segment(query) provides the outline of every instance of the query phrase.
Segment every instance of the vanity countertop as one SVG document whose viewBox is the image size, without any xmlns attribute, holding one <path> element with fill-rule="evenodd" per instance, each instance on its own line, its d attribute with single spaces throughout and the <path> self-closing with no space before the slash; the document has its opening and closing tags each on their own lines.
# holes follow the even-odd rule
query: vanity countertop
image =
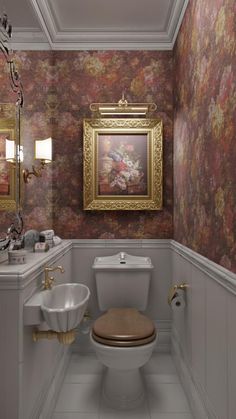
<svg viewBox="0 0 236 419">
<path fill-rule="evenodd" d="M 70 250 L 72 246 L 72 242 L 69 240 L 63 240 L 61 244 L 50 249 L 49 251 L 41 253 L 27 252 L 26 259 L 28 261 L 24 264 L 14 265 L 10 265 L 7 261 L 0 264 L 0 288 L 21 288 L 21 283 L 23 283 L 24 279 L 30 275 L 37 274 L 48 264 L 53 264 L 58 257 L 63 256 L 66 252 Z"/>
</svg>

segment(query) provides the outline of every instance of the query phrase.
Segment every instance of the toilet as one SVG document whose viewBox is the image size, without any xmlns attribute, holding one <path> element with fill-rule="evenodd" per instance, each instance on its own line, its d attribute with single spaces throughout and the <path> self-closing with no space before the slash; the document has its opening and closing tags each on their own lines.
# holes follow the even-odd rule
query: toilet
<svg viewBox="0 0 236 419">
<path fill-rule="evenodd" d="M 98 303 L 99 309 L 104 313 L 94 322 L 90 336 L 91 343 L 99 360 L 107 367 L 103 384 L 103 396 L 107 404 L 116 409 L 123 409 L 134 408 L 143 402 L 144 390 L 140 369 L 150 358 L 156 344 L 157 336 L 154 324 L 147 316 L 142 313 L 147 308 L 149 288 L 153 266 L 149 257 L 131 256 L 123 251 L 115 255 L 95 258 L 93 266 L 95 275 Z"/>
</svg>

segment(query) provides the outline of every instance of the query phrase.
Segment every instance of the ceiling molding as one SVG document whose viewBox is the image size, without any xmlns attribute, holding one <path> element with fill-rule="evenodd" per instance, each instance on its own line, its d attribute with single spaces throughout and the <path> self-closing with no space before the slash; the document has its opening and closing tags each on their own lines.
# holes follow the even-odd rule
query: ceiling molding
<svg viewBox="0 0 236 419">
<path fill-rule="evenodd" d="M 52 0 L 29 0 L 33 8 L 35 14 L 42 28 L 42 32 L 26 28 L 14 29 L 14 35 L 12 45 L 13 49 L 37 49 L 68 50 L 168 50 L 172 50 L 189 0 L 173 0 L 172 7 L 167 14 L 167 19 L 164 26 L 165 31 L 134 31 L 123 31 L 121 27 L 108 31 L 100 26 L 99 30 L 74 30 L 74 28 L 66 28 L 60 27 L 60 20 L 52 6 Z"/>
<path fill-rule="evenodd" d="M 43 32 L 34 28 L 24 28 L 20 27 L 22 28 L 14 28 L 14 32 L 11 39 L 11 48 L 14 50 L 47 50 L 51 49 L 51 48 L 48 42 L 47 38 Z"/>
</svg>

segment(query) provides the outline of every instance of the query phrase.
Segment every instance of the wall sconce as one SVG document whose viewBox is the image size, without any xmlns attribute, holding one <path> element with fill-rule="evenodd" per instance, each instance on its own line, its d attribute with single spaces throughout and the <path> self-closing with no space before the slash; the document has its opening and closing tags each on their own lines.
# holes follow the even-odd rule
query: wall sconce
<svg viewBox="0 0 236 419">
<path fill-rule="evenodd" d="M 15 165 L 17 163 L 15 162 L 22 163 L 23 161 L 23 146 L 16 145 L 15 140 L 10 140 L 7 138 L 6 137 L 5 144 L 5 155 L 6 161 L 7 161 Z"/>
<path fill-rule="evenodd" d="M 32 175 L 37 177 L 41 177 L 42 175 L 42 170 L 44 169 L 45 165 L 51 162 L 52 160 L 52 139 L 50 136 L 50 138 L 43 140 L 36 140 L 35 143 L 35 159 L 40 160 L 40 166 L 36 168 L 33 164 L 32 167 L 32 171 L 25 169 L 23 171 L 23 178 L 25 183 L 28 183 L 31 178 Z"/>
</svg>

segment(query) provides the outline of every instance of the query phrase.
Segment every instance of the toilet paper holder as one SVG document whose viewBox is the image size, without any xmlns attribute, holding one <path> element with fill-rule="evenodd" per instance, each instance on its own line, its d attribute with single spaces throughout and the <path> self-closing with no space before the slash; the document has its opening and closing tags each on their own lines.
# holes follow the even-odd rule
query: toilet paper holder
<svg viewBox="0 0 236 419">
<path fill-rule="evenodd" d="M 168 304 L 170 305 L 178 289 L 182 290 L 186 290 L 188 286 L 188 284 L 186 283 L 180 283 L 182 284 L 177 284 L 172 286 L 169 291 L 168 298 Z"/>
</svg>

